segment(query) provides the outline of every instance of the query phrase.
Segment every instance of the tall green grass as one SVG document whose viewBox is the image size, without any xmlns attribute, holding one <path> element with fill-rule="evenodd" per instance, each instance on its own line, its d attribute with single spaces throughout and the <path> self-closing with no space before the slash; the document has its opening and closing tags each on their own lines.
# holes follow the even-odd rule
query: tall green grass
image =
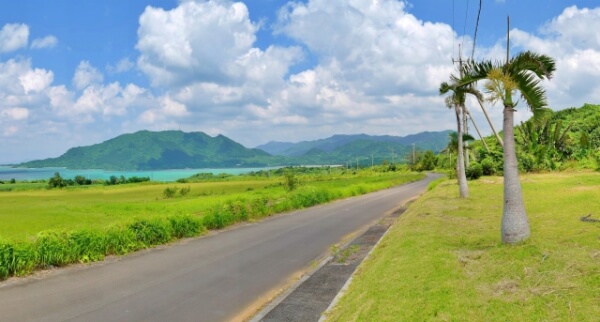
<svg viewBox="0 0 600 322">
<path fill-rule="evenodd" d="M 44 229 L 31 238 L 32 230 L 27 230 L 28 238 L 17 238 L 0 240 L 0 280 L 13 276 L 24 276 L 35 270 L 63 266 L 74 263 L 86 263 L 101 260 L 110 255 L 119 255 L 171 242 L 175 239 L 198 236 L 209 229 L 221 229 L 240 222 L 256 220 L 278 213 L 309 207 L 342 198 L 358 195 L 423 178 L 424 174 L 410 173 L 385 174 L 369 172 L 357 174 L 320 176 L 318 180 L 305 177 L 300 187 L 288 193 L 284 190 L 280 181 L 268 181 L 261 179 L 253 181 L 197 183 L 186 184 L 188 194 L 163 198 L 164 185 L 143 185 L 128 187 L 117 186 L 105 187 L 87 187 L 81 190 L 12 192 L 0 195 L 0 201 L 6 201 L 7 209 L 12 209 L 16 213 L 0 213 L 6 224 L 18 223 L 18 214 L 29 214 L 28 221 L 37 219 L 41 228 L 50 221 L 52 229 Z M 12 232 L 16 235 L 22 234 L 27 227 L 21 223 L 25 228 Z M 71 221 L 80 220 L 80 226 L 71 226 Z M 29 212 L 38 210 L 43 214 L 38 216 Z M 95 223 L 97 218 L 102 224 Z"/>
</svg>

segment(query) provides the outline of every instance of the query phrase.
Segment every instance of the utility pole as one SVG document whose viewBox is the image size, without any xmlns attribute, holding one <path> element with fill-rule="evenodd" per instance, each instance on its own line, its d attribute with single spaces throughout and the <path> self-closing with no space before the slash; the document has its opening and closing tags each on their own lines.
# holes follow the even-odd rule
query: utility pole
<svg viewBox="0 0 600 322">
<path fill-rule="evenodd" d="M 415 148 L 415 143 L 412 143 L 413 148 L 413 152 L 412 155 L 413 153 L 412 164 L 414 165 L 416 161 Z"/>
<path fill-rule="evenodd" d="M 465 134 L 468 134 L 468 127 L 466 119 L 467 118 L 464 106 L 461 106 L 461 116 L 459 119 L 459 123 L 463 123 L 459 125 Z M 459 70 L 460 75 L 461 79 L 463 75 L 463 70 L 462 49 L 460 43 L 459 45 L 459 58 L 460 59 L 456 60 L 453 59 L 453 63 L 459 63 Z M 468 144 L 463 141 L 464 153 L 465 168 L 468 168 L 469 164 L 468 153 Z M 461 141 L 463 140 L 458 140 Z"/>
</svg>

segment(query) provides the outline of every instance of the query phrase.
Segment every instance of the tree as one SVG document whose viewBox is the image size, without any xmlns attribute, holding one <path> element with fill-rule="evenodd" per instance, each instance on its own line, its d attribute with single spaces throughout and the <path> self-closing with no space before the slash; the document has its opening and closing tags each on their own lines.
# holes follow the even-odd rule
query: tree
<svg viewBox="0 0 600 322">
<path fill-rule="evenodd" d="M 457 81 L 457 85 L 467 87 L 481 80 L 486 80 L 485 89 L 491 102 L 503 102 L 503 135 L 504 147 L 503 151 L 504 167 L 504 197 L 501 233 L 503 242 L 513 244 L 529 238 L 530 232 L 528 220 L 525 210 L 519 177 L 515 146 L 514 129 L 514 112 L 517 104 L 513 100 L 513 96 L 519 93 L 526 104 L 535 114 L 547 106 L 545 91 L 540 84 L 541 80 L 550 79 L 555 71 L 555 60 L 548 56 L 527 51 L 518 54 L 504 63 L 488 61 L 476 62 L 470 62 L 465 65 L 461 79 Z"/>
<path fill-rule="evenodd" d="M 457 152 L 457 163 L 456 170 L 459 187 L 459 193 L 461 198 L 467 198 L 469 194 L 465 170 L 465 165 L 463 147 L 464 147 L 463 138 L 463 132 L 462 111 L 463 111 L 467 93 L 475 95 L 482 95 L 473 86 L 462 86 L 457 82 L 461 79 L 451 74 L 451 83 L 443 82 L 440 86 L 439 92 L 441 96 L 451 92 L 453 93 L 449 96 L 447 96 L 445 101 L 448 108 L 454 108 L 457 125 Z"/>
<path fill-rule="evenodd" d="M 48 187 L 50 188 L 54 188 L 59 187 L 57 188 L 62 188 L 66 186 L 66 183 L 64 179 L 60 176 L 59 172 L 55 172 L 54 176 L 49 179 L 48 183 Z"/>
<path fill-rule="evenodd" d="M 86 178 L 84 176 L 78 175 L 76 177 L 75 175 L 74 181 L 79 185 L 85 185 L 86 183 Z"/>
</svg>

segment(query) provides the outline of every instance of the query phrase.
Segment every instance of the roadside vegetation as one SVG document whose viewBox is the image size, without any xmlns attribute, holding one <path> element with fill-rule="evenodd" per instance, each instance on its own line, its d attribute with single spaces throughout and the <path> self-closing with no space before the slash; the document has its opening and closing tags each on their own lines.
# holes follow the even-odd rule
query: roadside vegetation
<svg viewBox="0 0 600 322">
<path fill-rule="evenodd" d="M 328 316 L 328 321 L 441 321 L 459 320 L 473 321 L 587 321 L 600 315 L 600 223 L 589 219 L 600 219 L 600 173 L 587 171 L 562 173 L 528 174 L 522 176 L 523 191 L 532 231 L 531 238 L 516 245 L 501 244 L 497 227 L 501 219 L 503 181 L 501 177 L 486 177 L 470 182 L 470 197 L 466 199 L 458 198 L 456 180 L 450 180 L 434 183 L 430 191 L 412 204 L 366 261 L 360 266 L 347 292 Z"/>
<path fill-rule="evenodd" d="M 363 169 L 325 168 L 286 168 L 275 171 L 262 171 L 240 176 L 215 176 L 199 175 L 174 183 L 139 182 L 120 185 L 106 185 L 102 183 L 82 186 L 76 185 L 40 190 L 37 183 L 28 191 L 25 183 L 14 183 L 22 186 L 20 190 L 0 192 L 0 223 L 0 279 L 30 274 L 34 270 L 66 265 L 72 263 L 98 261 L 109 255 L 120 255 L 172 241 L 179 238 L 197 236 L 211 229 L 221 229 L 236 223 L 257 220 L 274 214 L 312 206 L 334 200 L 363 194 L 423 178 L 423 174 L 408 171 L 406 167 L 400 167 L 395 171 L 390 171 L 389 165 Z"/>
</svg>

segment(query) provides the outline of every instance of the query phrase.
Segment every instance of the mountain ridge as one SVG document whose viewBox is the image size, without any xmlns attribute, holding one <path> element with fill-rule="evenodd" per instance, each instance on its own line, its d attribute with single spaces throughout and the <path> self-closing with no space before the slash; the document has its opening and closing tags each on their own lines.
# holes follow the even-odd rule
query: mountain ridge
<svg viewBox="0 0 600 322">
<path fill-rule="evenodd" d="M 301 156 L 314 149 L 320 150 L 329 153 L 345 145 L 356 141 L 385 142 L 398 144 L 412 147 L 413 143 L 423 150 L 433 150 L 436 152 L 446 145 L 451 130 L 433 132 L 427 131 L 405 136 L 376 135 L 358 134 L 337 134 L 327 138 L 309 141 L 301 141 L 297 143 L 272 141 L 255 147 L 273 155 L 288 156 Z"/>
<path fill-rule="evenodd" d="M 247 148 L 222 134 L 212 137 L 203 132 L 162 131 L 158 132 L 144 130 L 133 133 L 123 134 L 100 143 L 87 146 L 73 147 L 57 158 L 30 161 L 17 165 L 21 167 L 39 168 L 44 167 L 64 167 L 72 169 L 140 170 L 180 169 L 187 168 L 219 168 L 281 166 L 294 166 L 310 164 L 347 164 L 350 160 L 369 159 L 369 166 L 375 159 L 379 163 L 385 160 L 402 162 L 401 154 L 405 156 L 414 148 L 410 145 L 415 143 L 417 149 L 422 150 L 440 148 L 447 144 L 449 131 L 431 132 L 422 132 L 404 137 L 384 136 L 372 136 L 364 134 L 350 135 L 334 135 L 328 138 L 312 141 L 303 141 L 299 143 L 279 142 L 271 142 L 258 147 L 268 147 L 269 152 L 258 148 Z"/>
</svg>

